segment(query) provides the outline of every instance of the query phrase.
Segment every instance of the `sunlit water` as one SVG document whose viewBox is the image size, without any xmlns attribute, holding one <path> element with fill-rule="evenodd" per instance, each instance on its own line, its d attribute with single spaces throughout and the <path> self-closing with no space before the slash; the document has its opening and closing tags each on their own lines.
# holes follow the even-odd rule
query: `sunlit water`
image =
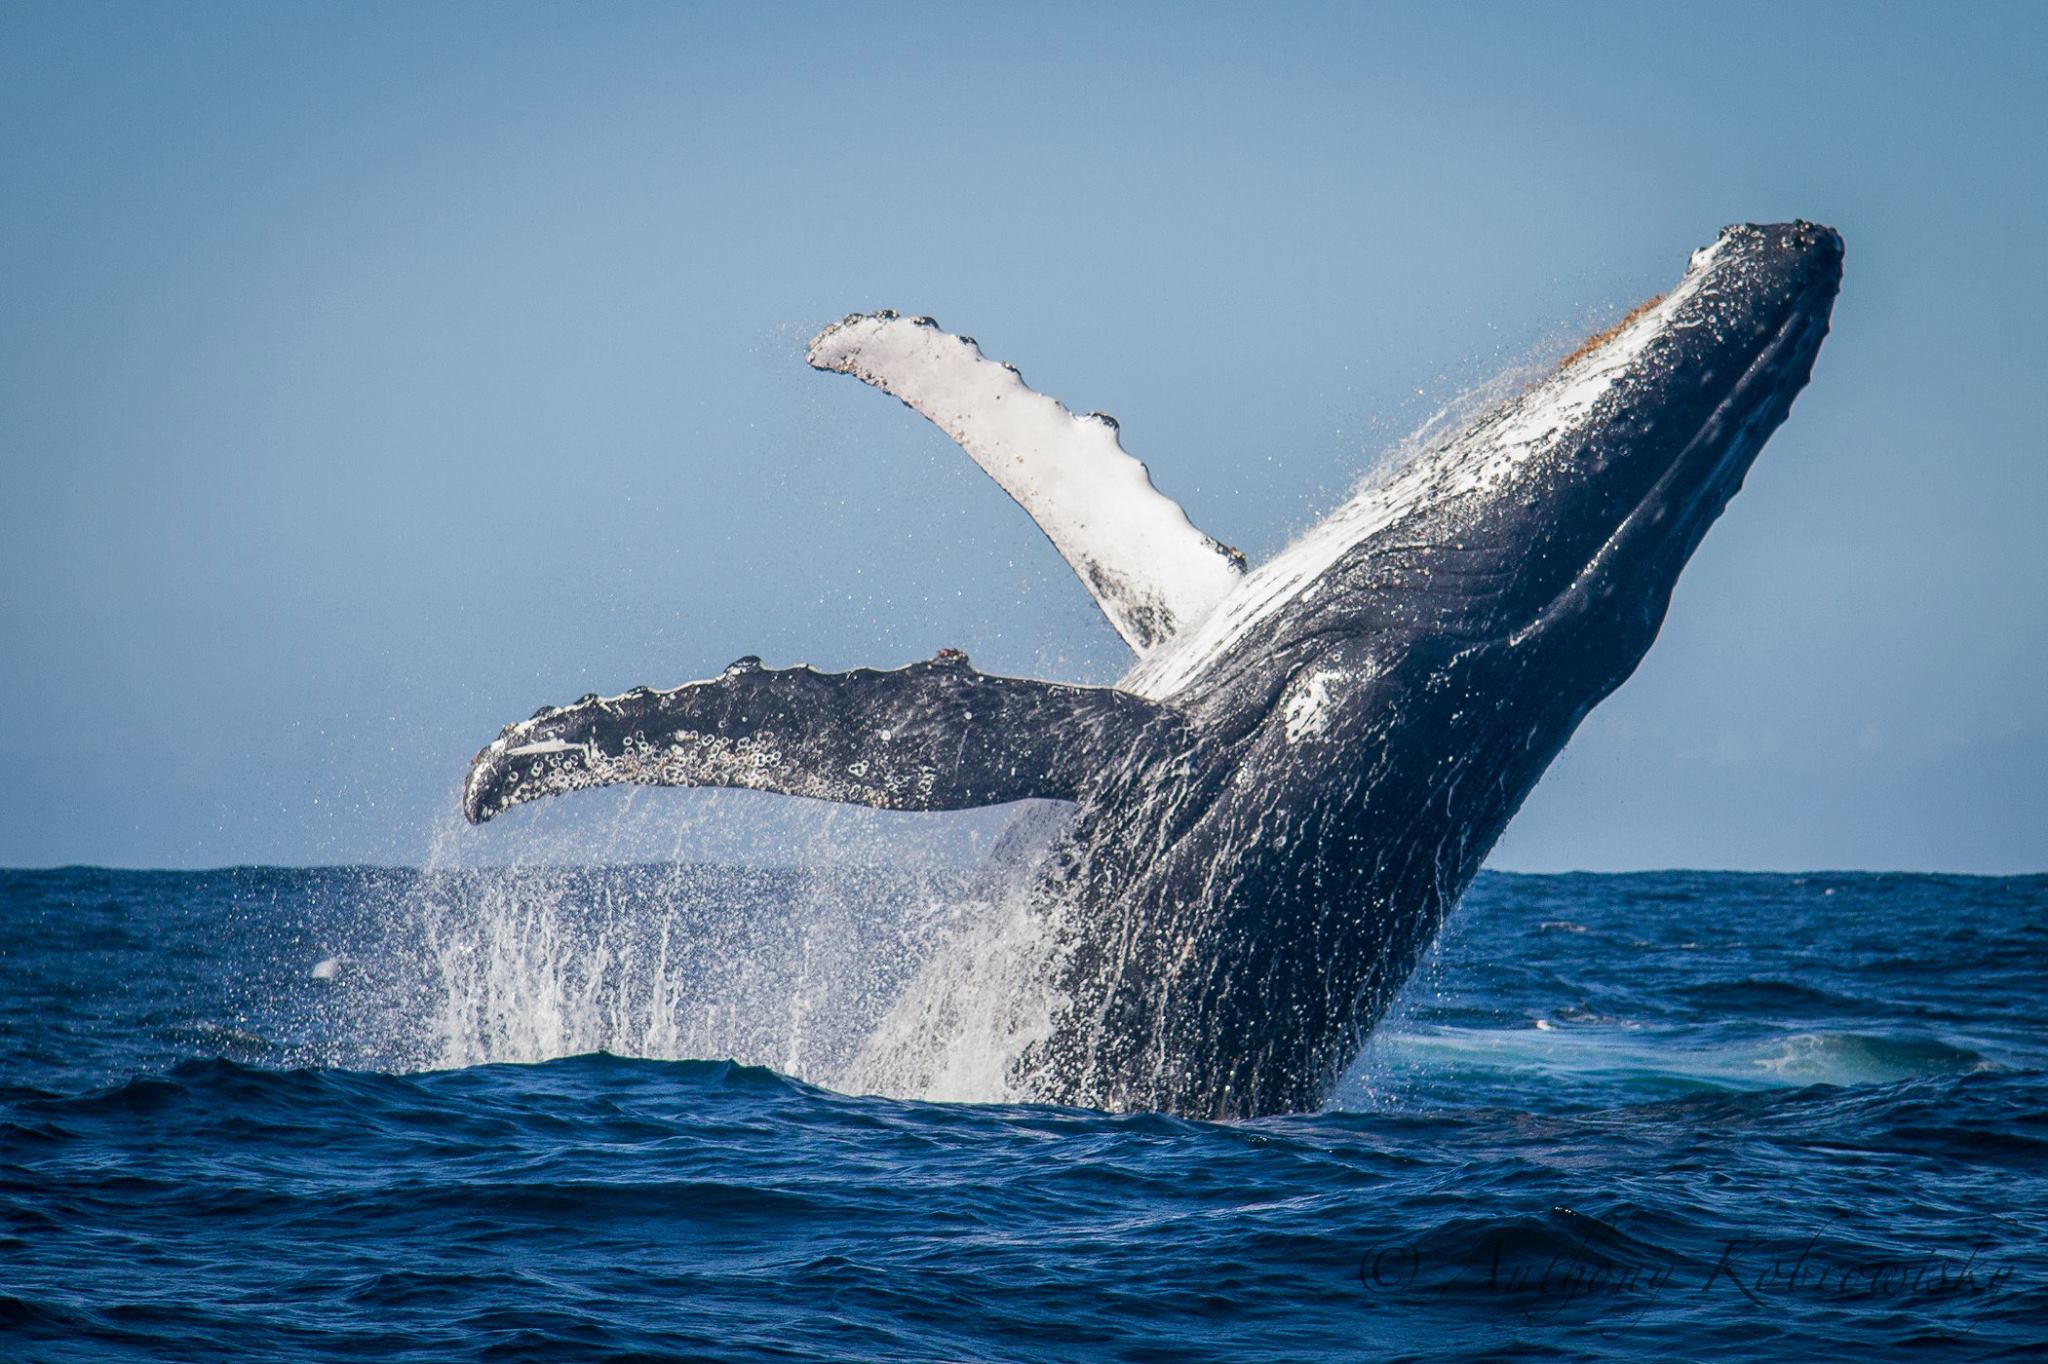
<svg viewBox="0 0 2048 1364">
<path fill-rule="evenodd" d="M 1006 988 L 1017 911 L 960 874 L 657 867 L 615 870 L 0 872 L 0 1358 L 904 1358 L 946 1359 L 1659 1358 L 2032 1358 L 2048 1326 L 2048 881 L 1847 875 L 1484 876 L 1327 1113 L 1232 1124 L 838 1092 L 1001 1099 L 1009 1036 L 1035 1027 L 1032 1000 Z M 920 985 L 938 961 L 979 985 L 935 992 Z"/>
</svg>

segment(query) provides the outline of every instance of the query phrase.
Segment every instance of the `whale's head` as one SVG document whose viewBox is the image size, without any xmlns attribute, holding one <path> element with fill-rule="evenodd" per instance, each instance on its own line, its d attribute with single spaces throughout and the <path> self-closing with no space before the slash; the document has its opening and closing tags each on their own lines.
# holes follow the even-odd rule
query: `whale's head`
<svg viewBox="0 0 2048 1364">
<path fill-rule="evenodd" d="M 1672 290 L 1581 347 L 1543 377 L 1420 450 L 1245 583 L 1177 660 L 1153 666 L 1151 691 L 1213 715 L 1255 712 L 1274 735 L 1357 729 L 1375 743 L 1389 723 L 1411 716 L 1418 692 L 1451 697 L 1468 689 L 1462 673 L 1491 670 L 1470 692 L 1556 710 L 1565 732 L 1629 674 L 1654 640 L 1679 573 L 1810 375 L 1842 273 L 1842 241 L 1830 227 L 1800 223 L 1731 226 L 1695 254 Z M 1514 668 L 1524 680 L 1502 687 L 1499 668 Z"/>
<path fill-rule="evenodd" d="M 1656 636 L 1677 577 L 1810 377 L 1842 276 L 1842 239 L 1830 227 L 1796 223 L 1732 226 L 1692 257 L 1685 275 L 1670 293 L 1569 358 L 1555 374 L 1472 430 L 1461 480 L 1470 491 L 1444 499 L 1419 519 L 1451 599 L 1470 588 L 1462 622 L 1517 646 L 1572 650 L 1601 696 L 1627 676 Z M 1467 565 L 1492 576 L 1469 577 Z"/>
</svg>

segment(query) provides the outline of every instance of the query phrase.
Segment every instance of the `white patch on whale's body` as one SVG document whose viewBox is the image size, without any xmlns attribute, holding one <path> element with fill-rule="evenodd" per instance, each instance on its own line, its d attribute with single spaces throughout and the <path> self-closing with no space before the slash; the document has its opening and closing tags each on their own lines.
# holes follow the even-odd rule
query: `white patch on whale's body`
<svg viewBox="0 0 2048 1364">
<path fill-rule="evenodd" d="M 1330 724 L 1334 704 L 1341 695 L 1341 689 L 1352 680 L 1352 674 L 1345 670 L 1326 668 L 1310 672 L 1291 688 L 1283 704 L 1286 739 L 1292 745 L 1322 736 Z"/>
</svg>

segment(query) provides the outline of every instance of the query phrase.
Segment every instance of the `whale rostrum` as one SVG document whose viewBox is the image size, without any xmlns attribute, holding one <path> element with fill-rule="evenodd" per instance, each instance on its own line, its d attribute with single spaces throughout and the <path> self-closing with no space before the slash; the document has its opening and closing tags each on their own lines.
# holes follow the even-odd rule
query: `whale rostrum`
<svg viewBox="0 0 2048 1364">
<path fill-rule="evenodd" d="M 893 394 L 952 436 L 1041 526 L 1137 656 L 1116 688 L 983 675 L 955 650 L 894 671 L 771 669 L 744 658 L 713 679 L 550 708 L 508 727 L 474 759 L 463 796 L 472 822 L 542 796 L 619 783 L 743 787 L 897 810 L 946 810 L 1048 798 L 1074 805 L 1056 848 L 1031 870 L 1030 896 L 1059 924 L 1049 964 L 1057 1010 L 1012 1064 L 1018 1092 L 1039 1100 L 1228 1118 L 1317 1107 L 1399 990 L 1513 814 L 1587 712 L 1629 676 L 1656 637 L 1678 575 L 1811 374 L 1841 278 L 1842 240 L 1832 229 L 1806 222 L 1732 226 L 1692 256 L 1679 283 L 1532 385 L 1434 438 L 1268 562 L 1247 571 L 1243 556 L 1196 528 L 1123 448 L 1113 421 L 1070 412 L 929 319 L 856 315 L 819 333 L 808 358 Z"/>
</svg>

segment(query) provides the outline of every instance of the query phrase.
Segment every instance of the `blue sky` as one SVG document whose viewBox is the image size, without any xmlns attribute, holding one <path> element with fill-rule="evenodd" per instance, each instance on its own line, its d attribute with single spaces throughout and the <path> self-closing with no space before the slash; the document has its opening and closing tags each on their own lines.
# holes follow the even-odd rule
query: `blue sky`
<svg viewBox="0 0 2048 1364">
<path fill-rule="evenodd" d="M 1499 846 L 1497 867 L 2048 868 L 2048 462 L 2039 424 L 2048 225 L 2048 10 L 2038 6 L 652 7 L 44 5 L 0 9 L 0 864 L 198 865 L 513 856 L 541 836 L 581 853 L 778 856 L 792 847 L 945 844 L 974 822 L 840 814 L 766 798 L 645 792 L 461 832 L 454 793 L 473 750 L 539 703 L 703 676 L 744 652 L 827 667 L 896 664 L 959 645 L 987 670 L 1111 680 L 1123 649 L 1034 527 L 937 433 L 885 398 L 802 365 L 803 340 L 837 315 L 884 306 L 935 315 L 1079 410 L 1102 408 L 1200 526 L 1262 558 L 1334 504 L 1389 444 L 1464 386 L 1569 342 L 1670 281 L 1724 222 L 1810 216 L 1845 232 L 1849 273 L 1814 383 L 1686 574 L 1662 638 L 1634 680 L 1593 715 Z"/>
</svg>

